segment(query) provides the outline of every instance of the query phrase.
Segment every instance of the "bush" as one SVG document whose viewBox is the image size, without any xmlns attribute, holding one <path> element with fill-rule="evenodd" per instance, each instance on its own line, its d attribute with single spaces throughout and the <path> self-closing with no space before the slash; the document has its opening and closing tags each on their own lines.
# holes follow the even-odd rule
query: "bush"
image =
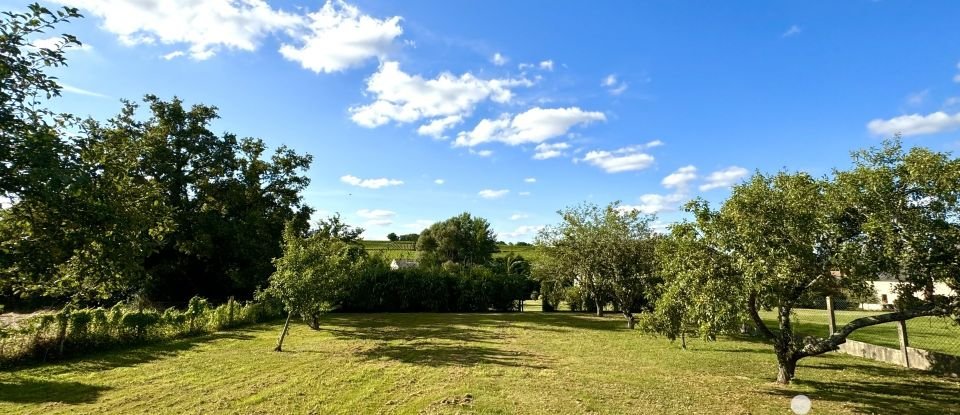
<svg viewBox="0 0 960 415">
<path fill-rule="evenodd" d="M 171 307 L 160 312 L 151 308 L 145 308 L 143 303 L 132 304 L 119 303 L 108 310 L 102 308 L 88 309 L 75 309 L 69 306 L 56 313 L 39 315 L 20 322 L 16 327 L 0 327 L 0 366 L 28 360 L 48 360 L 120 346 L 174 338 L 192 334 L 209 333 L 223 328 L 266 321 L 278 317 L 281 311 L 278 307 L 256 302 L 239 303 L 232 301 L 214 308 L 203 298 L 196 297 L 190 301 L 186 310 L 180 310 Z"/>
<path fill-rule="evenodd" d="M 421 267 L 391 270 L 385 260 L 371 259 L 361 272 L 356 275 L 349 281 L 342 297 L 338 302 L 340 310 L 362 312 L 473 312 L 518 310 L 519 301 L 529 297 L 532 286 L 527 277 L 519 275 L 508 275 L 480 266 L 461 266 L 457 264 L 445 264 L 439 267 Z"/>
</svg>

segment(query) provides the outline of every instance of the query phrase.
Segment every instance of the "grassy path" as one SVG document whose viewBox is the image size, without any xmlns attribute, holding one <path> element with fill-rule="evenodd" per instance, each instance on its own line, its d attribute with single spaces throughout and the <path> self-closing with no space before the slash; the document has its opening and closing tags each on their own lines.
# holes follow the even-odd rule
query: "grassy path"
<svg viewBox="0 0 960 415">
<path fill-rule="evenodd" d="M 621 319 L 572 314 L 513 313 L 507 314 L 341 314 L 328 316 L 321 332 L 297 324 L 291 333 L 284 353 L 270 352 L 280 326 L 273 324 L 10 372 L 0 372 L 0 413 L 54 414 L 59 413 L 244 413 L 309 414 L 404 413 L 565 414 L 606 413 L 788 414 L 790 397 L 802 393 L 813 398 L 814 413 L 960 413 L 960 382 L 841 355 L 803 360 L 796 384 L 785 388 L 771 383 L 776 373 L 774 357 L 768 345 L 741 340 L 691 343 L 691 350 L 684 351 L 666 340 L 623 329 Z"/>
</svg>

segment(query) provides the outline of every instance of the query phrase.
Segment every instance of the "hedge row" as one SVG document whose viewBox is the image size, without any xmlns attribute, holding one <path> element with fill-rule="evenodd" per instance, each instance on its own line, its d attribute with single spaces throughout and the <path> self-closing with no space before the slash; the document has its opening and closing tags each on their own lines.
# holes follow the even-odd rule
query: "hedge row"
<svg viewBox="0 0 960 415">
<path fill-rule="evenodd" d="M 339 307 L 342 311 L 367 312 L 472 312 L 517 310 L 521 300 L 528 298 L 531 293 L 538 285 L 525 276 L 499 273 L 485 267 L 470 267 L 451 269 L 421 267 L 395 270 L 384 267 L 372 267 L 351 279 Z"/>
<path fill-rule="evenodd" d="M 137 344 L 201 334 L 264 321 L 278 316 L 281 310 L 255 302 L 238 303 L 232 300 L 214 308 L 204 299 L 195 296 L 184 310 L 169 308 L 162 311 L 119 303 L 110 309 L 98 308 L 87 308 L 79 309 L 68 306 L 56 313 L 39 315 L 19 322 L 15 327 L 0 327 L 0 365 L 7 365 L 21 361 L 39 360 L 44 361 L 126 345 Z"/>
</svg>

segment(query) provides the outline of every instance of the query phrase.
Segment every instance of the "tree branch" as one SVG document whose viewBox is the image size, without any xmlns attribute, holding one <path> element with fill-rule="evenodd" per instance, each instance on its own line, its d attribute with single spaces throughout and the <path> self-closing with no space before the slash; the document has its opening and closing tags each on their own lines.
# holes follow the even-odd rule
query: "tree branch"
<svg viewBox="0 0 960 415">
<path fill-rule="evenodd" d="M 759 314 L 757 308 L 757 292 L 751 292 L 748 301 L 748 311 L 752 320 L 760 333 L 770 340 L 775 340 L 776 336 L 765 324 Z"/>
<path fill-rule="evenodd" d="M 917 308 L 879 315 L 862 317 L 854 320 L 845 325 L 827 338 L 819 338 L 809 337 L 806 345 L 797 352 L 798 358 L 803 357 L 815 356 L 838 349 L 840 345 L 846 342 L 848 336 L 858 329 L 886 323 L 911 319 L 924 316 L 930 316 L 945 315 L 949 313 L 947 310 L 937 307 L 932 304 L 928 304 Z"/>
</svg>

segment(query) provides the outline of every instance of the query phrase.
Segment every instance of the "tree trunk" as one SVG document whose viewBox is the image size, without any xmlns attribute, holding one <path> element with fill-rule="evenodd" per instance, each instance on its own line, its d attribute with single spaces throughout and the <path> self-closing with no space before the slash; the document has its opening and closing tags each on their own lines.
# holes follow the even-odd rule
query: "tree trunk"
<svg viewBox="0 0 960 415">
<path fill-rule="evenodd" d="M 598 298 L 598 297 L 595 296 L 596 314 L 597 317 L 603 317 L 603 307 Z"/>
<path fill-rule="evenodd" d="M 630 312 L 623 312 L 624 316 L 627 320 L 627 328 L 632 330 L 635 327 L 636 321 L 632 313 Z"/>
<path fill-rule="evenodd" d="M 681 331 L 681 343 L 682 349 L 686 350 L 687 349 L 685 332 Z"/>
<path fill-rule="evenodd" d="M 278 339 L 277 345 L 273 350 L 277 352 L 282 352 L 282 345 L 289 328 L 290 322 L 292 316 L 292 312 L 288 312 L 288 315 L 286 319 L 285 323 Z"/>
<path fill-rule="evenodd" d="M 795 359 L 785 356 L 781 356 L 778 350 L 778 370 L 777 383 L 784 384 L 790 384 L 795 374 L 797 362 Z"/>
</svg>

